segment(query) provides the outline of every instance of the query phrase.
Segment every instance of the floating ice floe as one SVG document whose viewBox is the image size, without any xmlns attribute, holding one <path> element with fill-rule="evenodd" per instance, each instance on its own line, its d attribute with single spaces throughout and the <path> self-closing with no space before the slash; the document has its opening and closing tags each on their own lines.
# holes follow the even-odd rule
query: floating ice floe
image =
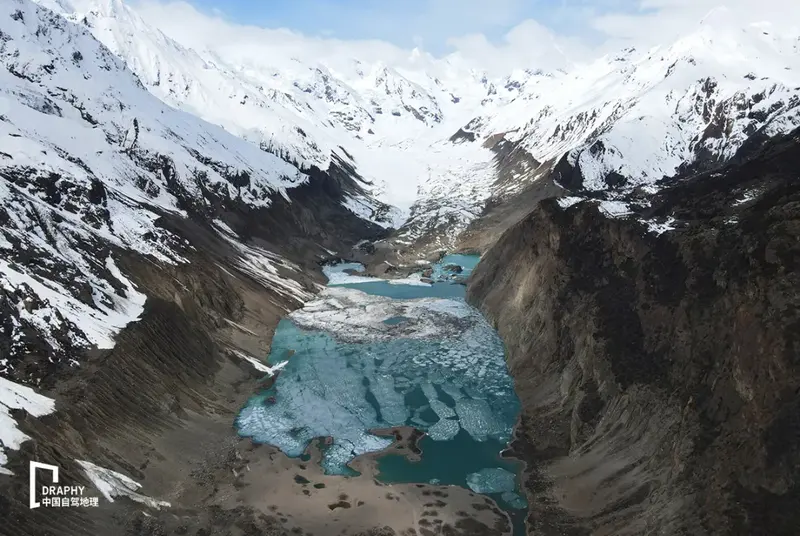
<svg viewBox="0 0 800 536">
<path fill-rule="evenodd" d="M 452 419 L 442 419 L 437 422 L 428 428 L 428 435 L 435 441 L 447 441 L 456 437 L 460 430 L 459 421 Z"/>
<path fill-rule="evenodd" d="M 428 298 L 409 300 L 394 300 L 366 293 L 355 289 L 339 287 L 328 287 L 302 309 L 290 314 L 292 321 L 304 328 L 325 331 L 346 342 L 360 342 L 370 340 L 387 340 L 401 337 L 418 339 L 455 337 L 461 334 L 466 324 L 477 324 L 483 320 L 482 315 L 462 301 Z M 386 320 L 403 316 L 407 321 L 397 324 L 386 323 Z"/>
<path fill-rule="evenodd" d="M 513 473 L 501 468 L 487 468 L 475 473 L 470 474 L 467 478 L 467 486 L 476 493 L 487 494 L 514 492 L 516 486 L 515 481 L 516 477 Z"/>
<path fill-rule="evenodd" d="M 423 286 L 427 287 L 431 286 L 431 283 L 422 280 L 422 273 L 414 273 L 404 278 L 398 279 L 391 279 L 387 281 L 389 284 L 396 285 L 402 285 Z"/>
<path fill-rule="evenodd" d="M 501 500 L 508 504 L 511 508 L 520 510 L 524 510 L 528 507 L 528 503 L 526 499 L 522 496 L 515 492 L 508 491 L 501 494 Z"/>
<path fill-rule="evenodd" d="M 322 270 L 324 275 L 327 277 L 329 285 L 340 285 L 362 283 L 382 281 L 381 279 L 372 277 L 352 275 L 350 272 L 365 272 L 365 267 L 359 263 L 339 263 L 337 264 L 324 266 Z"/>
<path fill-rule="evenodd" d="M 431 284 L 422 280 L 422 273 L 413 273 L 404 278 L 392 279 L 387 279 L 375 277 L 355 275 L 349 272 L 365 272 L 365 267 L 359 263 L 340 263 L 333 265 L 328 265 L 323 268 L 323 273 L 328 279 L 328 285 L 333 286 L 383 282 L 394 285 L 431 286 Z"/>
</svg>

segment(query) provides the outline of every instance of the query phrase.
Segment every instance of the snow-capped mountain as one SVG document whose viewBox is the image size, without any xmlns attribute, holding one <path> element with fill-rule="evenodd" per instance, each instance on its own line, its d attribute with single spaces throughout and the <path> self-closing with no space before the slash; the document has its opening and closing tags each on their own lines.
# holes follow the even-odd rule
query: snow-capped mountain
<svg viewBox="0 0 800 536">
<path fill-rule="evenodd" d="M 120 0 L 9 0 L 0 10 L 0 193 L 3 197 L 1 237 L 5 330 L 11 342 L 0 372 L 10 372 L 14 359 L 29 349 L 23 333 L 32 330 L 46 334 L 44 352 L 59 361 L 77 347 L 112 345 L 114 333 L 141 312 L 145 298 L 119 268 L 115 254 L 130 250 L 165 263 L 182 263 L 193 246 L 156 222 L 161 216 L 214 218 L 234 206 L 265 209 L 325 172 L 348 182 L 340 193 L 342 205 L 362 218 L 400 227 L 390 244 L 400 252 L 425 242 L 423 253 L 451 248 L 466 225 L 482 215 L 488 202 L 502 203 L 539 179 L 551 178 L 569 190 L 614 198 L 614 191 L 643 187 L 646 192 L 684 166 L 709 166 L 731 157 L 751 135 L 774 136 L 800 124 L 800 51 L 797 36 L 777 35 L 765 24 L 741 28 L 726 21 L 724 12 L 714 12 L 674 44 L 643 51 L 629 49 L 565 71 L 545 72 L 528 65 L 495 80 L 450 58 L 436 59 L 415 50 L 403 65 L 339 58 L 284 57 L 271 53 L 267 44 L 238 49 L 194 49 L 162 33 Z M 219 233 L 241 255 L 245 269 L 302 299 L 305 291 L 278 274 L 277 265 L 293 269 L 274 254 L 242 242 L 223 222 L 216 222 Z"/>
<path fill-rule="evenodd" d="M 481 214 L 488 198 L 504 199 L 554 170 L 556 182 L 570 189 L 604 190 L 652 184 L 697 161 L 707 165 L 727 159 L 755 132 L 774 136 L 798 124 L 799 69 L 798 36 L 778 35 L 766 24 L 741 27 L 728 20 L 724 9 L 715 10 L 677 42 L 648 50 L 628 49 L 564 71 L 546 72 L 524 65 L 507 76 L 493 79 L 450 58 L 434 59 L 415 50 L 402 66 L 363 62 L 357 58 L 284 57 L 273 53 L 267 43 L 240 48 L 192 49 L 161 33 L 121 0 L 38 0 L 83 26 L 126 62 L 148 88 L 167 103 L 195 114 L 303 168 L 312 165 L 325 169 L 334 158 L 350 162 L 382 201 L 402 209 L 393 219 L 396 226 L 406 221 L 394 244 L 401 248 L 432 232 L 438 235 L 432 243 L 442 250 L 452 246 L 459 231 Z M 527 155 L 503 181 L 497 153 L 500 142 Z"/>
<path fill-rule="evenodd" d="M 567 72 L 546 73 L 530 72 L 516 79 L 514 99 L 479 114 L 453 137 L 453 144 L 481 149 L 493 147 L 497 156 L 483 174 L 483 195 L 459 195 L 473 207 L 472 214 L 480 212 L 489 196 L 497 203 L 506 200 L 536 180 L 550 178 L 568 190 L 613 198 L 616 191 L 641 187 L 652 194 L 662 179 L 669 178 L 687 166 L 706 170 L 730 158 L 753 135 L 771 137 L 788 132 L 800 124 L 800 37 L 775 34 L 767 23 L 742 28 L 729 22 L 725 10 L 716 10 L 700 22 L 698 27 L 673 44 L 642 51 L 628 49 Z M 463 229 L 471 216 L 462 209 L 442 212 L 439 207 L 454 206 L 453 192 L 465 192 L 464 184 L 477 184 L 465 173 L 454 175 L 442 174 L 435 188 L 428 188 L 416 207 L 434 207 L 410 220 L 400 233 L 416 241 L 430 229 L 439 231 L 457 221 L 456 230 Z M 432 242 L 443 249 L 456 243 L 451 236 L 442 243 L 438 236 Z"/>
<path fill-rule="evenodd" d="M 38 0 L 90 30 L 96 38 L 124 60 L 150 90 L 166 102 L 216 124 L 303 168 L 312 165 L 325 169 L 336 157 L 353 161 L 361 176 L 373 184 L 373 193 L 406 211 L 416 199 L 417 185 L 427 179 L 428 147 L 447 138 L 470 118 L 494 88 L 483 74 L 421 56 L 418 51 L 410 53 L 409 63 L 420 65 L 416 70 L 397 68 L 381 62 L 368 63 L 355 58 L 301 58 L 276 56 L 267 45 L 253 46 L 244 51 L 222 48 L 215 50 L 195 50 L 178 43 L 147 23 L 133 8 L 119 0 Z M 409 150 L 419 152 L 409 159 Z M 433 161 L 436 171 L 442 167 Z"/>
<path fill-rule="evenodd" d="M 580 170 L 580 182 L 563 177 L 564 186 L 600 190 L 623 185 L 649 184 L 674 174 L 681 166 L 701 161 L 706 167 L 731 157 L 747 138 L 762 130 L 768 137 L 790 130 L 800 117 L 800 39 L 772 33 L 768 24 L 740 28 L 728 22 L 725 10 L 716 10 L 703 19 L 697 29 L 675 43 L 645 51 L 630 49 L 613 56 L 606 56 L 581 69 L 560 76 L 530 78 L 522 87 L 520 96 L 497 113 L 477 119 L 470 130 L 487 135 L 504 132 L 507 140 L 520 143 L 539 162 L 553 162 L 565 155 L 570 168 Z M 519 117 L 528 119 L 522 125 Z"/>
<path fill-rule="evenodd" d="M 141 314 L 147 299 L 120 269 L 119 258 L 131 254 L 165 266 L 183 263 L 196 246 L 161 224 L 162 218 L 213 220 L 242 270 L 290 299 L 301 301 L 311 295 L 287 275 L 297 268 L 260 246 L 248 245 L 224 224 L 213 219 L 228 211 L 259 213 L 275 203 L 290 203 L 293 189 L 311 188 L 313 180 L 332 183 L 324 187 L 341 193 L 341 202 L 368 217 L 377 218 L 386 208 L 372 201 L 342 162 L 344 179 L 321 175 L 321 171 L 298 167 L 215 125 L 166 104 L 150 93 L 118 57 L 96 40 L 86 28 L 28 0 L 9 0 L 0 5 L 0 276 L 3 345 L 0 357 L 0 373 L 35 382 L 50 368 L 72 362 L 88 348 L 111 348 L 117 332 Z M 43 356 L 28 363 L 27 356 Z"/>
</svg>

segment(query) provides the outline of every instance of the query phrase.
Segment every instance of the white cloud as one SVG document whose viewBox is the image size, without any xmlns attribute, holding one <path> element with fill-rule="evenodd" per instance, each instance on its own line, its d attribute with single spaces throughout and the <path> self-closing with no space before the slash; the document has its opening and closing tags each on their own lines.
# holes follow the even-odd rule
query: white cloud
<svg viewBox="0 0 800 536">
<path fill-rule="evenodd" d="M 201 12 L 187 2 L 181 1 L 163 3 L 153 0 L 144 0 L 135 4 L 137 12 L 148 22 L 182 44 L 200 50 L 222 50 L 246 54 L 254 49 L 267 48 L 272 56 L 286 59 L 299 58 L 357 57 L 366 61 L 389 61 L 408 56 L 408 52 L 386 41 L 374 40 L 352 41 L 323 37 L 313 37 L 285 28 L 272 29 L 234 23 L 217 14 L 209 15 Z"/>
<path fill-rule="evenodd" d="M 725 18 L 725 24 L 740 26 L 761 22 L 769 22 L 775 30 L 798 35 L 800 22 L 800 3 L 794 0 L 639 0 L 637 11 L 632 13 L 613 12 L 594 17 L 591 22 L 592 26 L 604 34 L 609 40 L 606 46 L 617 45 L 622 41 L 635 45 L 647 46 L 671 41 L 697 27 L 705 17 L 718 18 Z"/>
<path fill-rule="evenodd" d="M 466 65 L 500 75 L 516 67 L 552 69 L 563 67 L 570 61 L 585 55 L 585 50 L 577 40 L 560 37 L 532 18 L 513 26 L 522 0 L 500 0 L 487 15 L 483 0 L 430 0 L 429 10 L 415 16 L 413 43 L 421 49 L 427 41 L 425 36 L 436 30 L 442 35 L 454 35 L 445 41 L 452 48 L 451 59 L 461 65 Z M 136 4 L 137 12 L 146 20 L 180 43 L 196 49 L 209 49 L 224 52 L 227 58 L 239 55 L 244 59 L 260 51 L 273 57 L 324 60 L 329 64 L 344 58 L 355 58 L 367 62 L 381 61 L 400 67 L 409 61 L 410 51 L 382 40 L 346 40 L 327 37 L 311 37 L 289 29 L 270 29 L 234 23 L 217 13 L 206 15 L 185 1 L 163 3 L 156 0 L 141 0 Z M 512 26 L 499 43 L 493 43 L 482 33 L 457 34 L 458 30 L 473 27 L 498 27 Z M 426 53 L 426 61 L 434 59 Z"/>
<path fill-rule="evenodd" d="M 227 57 L 240 56 L 243 60 L 265 54 L 288 61 L 292 58 L 308 60 L 319 59 L 329 64 L 346 59 L 357 58 L 366 62 L 382 61 L 395 66 L 408 65 L 410 51 L 390 43 L 404 31 L 406 40 L 420 48 L 434 40 L 443 41 L 451 48 L 450 60 L 458 65 L 472 67 L 500 75 L 519 68 L 554 70 L 627 46 L 648 46 L 670 42 L 698 27 L 701 19 L 722 2 L 727 6 L 732 23 L 742 25 L 764 20 L 772 22 L 775 29 L 800 34 L 800 2 L 795 0 L 620 0 L 562 0 L 562 4 L 541 13 L 548 18 L 551 27 L 524 15 L 531 13 L 530 3 L 525 0 L 496 0 L 488 10 L 485 0 L 425 0 L 425 8 L 416 12 L 402 13 L 402 18 L 396 20 L 373 9 L 366 8 L 353 15 L 353 25 L 372 28 L 374 34 L 384 36 L 387 40 L 347 40 L 325 36 L 311 37 L 289 29 L 269 29 L 232 22 L 216 11 L 212 14 L 202 13 L 185 1 L 138 0 L 137 9 L 144 18 L 181 43 L 197 49 L 213 49 L 224 52 Z M 433 56 L 424 53 L 418 61 L 433 61 Z M 501 35 L 493 41 L 486 35 Z"/>
<path fill-rule="evenodd" d="M 513 27 L 502 39 L 500 44 L 491 43 L 483 34 L 473 34 L 449 39 L 448 43 L 456 50 L 456 54 L 477 65 L 488 66 L 493 70 L 503 73 L 507 73 L 514 69 L 523 68 L 554 70 L 566 67 L 572 63 L 586 58 L 590 53 L 583 44 L 576 39 L 558 36 L 546 27 L 531 18 Z"/>
</svg>

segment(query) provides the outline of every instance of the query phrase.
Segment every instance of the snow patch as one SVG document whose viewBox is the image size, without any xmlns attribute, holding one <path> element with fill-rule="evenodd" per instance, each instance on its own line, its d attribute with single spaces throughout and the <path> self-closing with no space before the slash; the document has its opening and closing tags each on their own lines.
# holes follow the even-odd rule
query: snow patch
<svg viewBox="0 0 800 536">
<path fill-rule="evenodd" d="M 0 376 L 0 474 L 12 475 L 13 473 L 4 467 L 7 460 L 5 449 L 18 450 L 23 442 L 30 438 L 19 430 L 15 421 L 11 416 L 10 409 L 21 409 L 35 417 L 39 417 L 55 412 L 55 400 L 35 392 L 32 388 L 13 382 Z"/>
<path fill-rule="evenodd" d="M 562 197 L 557 200 L 558 205 L 562 208 L 566 209 L 584 200 L 584 198 L 576 196 L 568 196 L 566 197 Z"/>
<path fill-rule="evenodd" d="M 96 465 L 87 461 L 76 460 L 78 464 L 82 467 L 87 477 L 101 494 L 110 502 L 114 502 L 114 497 L 127 497 L 134 501 L 144 504 L 151 508 L 158 509 L 171 506 L 169 502 L 157 500 L 139 493 L 138 490 L 142 487 L 141 484 L 122 474 Z"/>
<path fill-rule="evenodd" d="M 632 212 L 627 204 L 621 201 L 614 200 L 610 201 L 605 200 L 599 203 L 600 210 L 607 216 L 613 218 L 618 218 L 632 214 Z"/>
<path fill-rule="evenodd" d="M 735 200 L 732 204 L 733 207 L 738 207 L 748 203 L 756 199 L 761 193 L 761 189 L 752 189 L 747 191 L 739 198 Z"/>
<path fill-rule="evenodd" d="M 658 236 L 664 233 L 675 229 L 676 227 L 674 225 L 676 221 L 674 217 L 670 217 L 663 221 L 660 222 L 655 220 L 642 220 L 647 226 L 648 232 L 652 233 Z"/>
<path fill-rule="evenodd" d="M 0 286 L 9 292 L 21 291 L 23 295 L 29 295 L 28 288 L 43 302 L 42 307 L 29 310 L 22 301 L 17 309 L 21 318 L 28 321 L 47 337 L 54 346 L 58 346 L 57 341 L 47 334 L 63 327 L 63 319 L 70 321 L 80 329 L 90 342 L 103 349 L 112 348 L 114 344 L 114 336 L 129 323 L 138 319 L 142 312 L 147 297 L 136 290 L 132 283 L 122 275 L 110 257 L 106 261 L 107 270 L 126 288 L 124 296 L 117 294 L 108 282 L 98 279 L 93 282 L 95 299 L 93 307 L 76 299 L 66 288 L 52 281 L 38 279 L 20 270 L 16 269 L 4 260 L 0 258 Z"/>
<path fill-rule="evenodd" d="M 516 477 L 513 473 L 501 468 L 487 468 L 467 476 L 467 484 L 470 489 L 476 493 L 485 494 L 493 494 L 497 493 L 514 492 L 516 485 L 515 483 Z"/>
<path fill-rule="evenodd" d="M 264 372 L 267 376 L 272 377 L 277 372 L 284 368 L 288 363 L 288 361 L 282 362 L 274 366 L 269 366 L 256 358 L 248 355 L 240 351 L 232 350 L 234 354 L 251 364 L 258 372 Z"/>
</svg>

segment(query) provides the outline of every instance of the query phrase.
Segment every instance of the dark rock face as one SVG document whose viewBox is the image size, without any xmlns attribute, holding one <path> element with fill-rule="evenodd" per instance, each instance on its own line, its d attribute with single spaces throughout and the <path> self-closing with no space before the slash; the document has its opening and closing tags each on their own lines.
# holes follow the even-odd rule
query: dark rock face
<svg viewBox="0 0 800 536">
<path fill-rule="evenodd" d="M 475 141 L 476 137 L 474 132 L 467 131 L 462 128 L 460 128 L 457 132 L 450 137 L 449 140 L 454 143 L 461 143 L 465 141 L 471 142 Z"/>
<path fill-rule="evenodd" d="M 526 483 L 531 510 L 528 522 L 530 534 L 796 534 L 800 522 L 800 189 L 800 130 L 784 138 L 744 148 L 729 166 L 704 174 L 677 180 L 634 219 L 608 219 L 590 202 L 563 209 L 548 199 L 510 230 L 487 252 L 473 274 L 467 298 L 482 309 L 507 343 L 510 368 L 524 407 L 513 448 L 527 463 Z M 675 229 L 657 236 L 639 220 L 655 220 L 673 217 Z"/>
<path fill-rule="evenodd" d="M 580 167 L 577 163 L 575 165 L 569 164 L 569 155 L 564 155 L 559 160 L 553 170 L 553 178 L 556 183 L 569 190 L 576 191 L 583 189 L 583 176 L 581 172 Z"/>
<path fill-rule="evenodd" d="M 443 267 L 444 272 L 445 271 L 454 274 L 459 274 L 463 272 L 463 268 L 459 265 L 455 264 L 448 264 Z"/>
<path fill-rule="evenodd" d="M 563 189 L 557 186 L 550 175 L 546 175 L 527 186 L 511 198 L 503 200 L 490 200 L 480 217 L 473 221 L 458 238 L 457 246 L 459 251 L 474 253 L 487 251 L 499 238 L 505 231 L 526 217 L 537 203 L 545 199 L 558 196 L 563 194 Z"/>
</svg>

